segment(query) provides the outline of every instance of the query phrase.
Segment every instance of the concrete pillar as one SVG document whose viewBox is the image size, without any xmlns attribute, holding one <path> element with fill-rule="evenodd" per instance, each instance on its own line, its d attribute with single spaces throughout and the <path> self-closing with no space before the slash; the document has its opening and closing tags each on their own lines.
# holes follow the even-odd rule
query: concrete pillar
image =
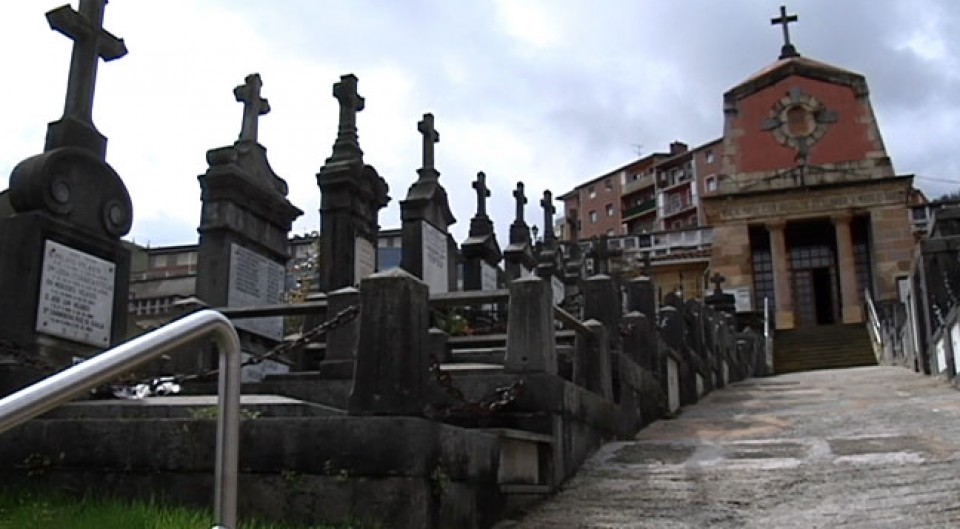
<svg viewBox="0 0 960 529">
<path fill-rule="evenodd" d="M 553 322 L 553 296 L 550 282 L 537 277 L 529 277 L 512 281 L 509 286 L 510 293 L 505 368 L 508 372 L 543 372 L 555 375 L 558 371 L 555 332 Z"/>
<path fill-rule="evenodd" d="M 852 218 L 850 214 L 843 214 L 832 217 L 835 228 L 842 311 L 842 323 L 859 323 L 863 321 L 862 305 L 858 293 L 858 288 L 850 224 Z"/>
<path fill-rule="evenodd" d="M 654 283 L 650 277 L 644 276 L 639 276 L 630 280 L 626 284 L 628 303 L 627 310 L 640 312 L 645 315 L 648 320 L 653 321 L 656 319 L 656 295 Z"/>
<path fill-rule="evenodd" d="M 356 353 L 359 340 L 360 324 L 360 318 L 354 318 L 353 320 L 328 331 L 326 339 L 327 346 L 324 361 L 341 360 L 352 360 L 356 357 Z M 360 292 L 354 287 L 345 287 L 328 294 L 328 302 L 327 317 L 332 318 L 342 311 L 353 305 L 360 305 Z"/>
<path fill-rule="evenodd" d="M 348 412 L 352 415 L 421 415 L 427 401 L 426 394 L 430 375 L 428 354 L 429 290 L 426 284 L 403 270 L 396 268 L 369 276 L 361 281 L 360 294 L 361 298 L 360 333 L 353 387 L 348 402 Z"/>
<path fill-rule="evenodd" d="M 573 370 L 573 379 L 574 383 L 591 391 L 610 401 L 614 400 L 612 385 L 612 374 L 610 352 L 608 348 L 608 332 L 604 325 L 596 320 L 592 319 L 584 322 L 585 326 L 592 330 L 592 334 L 588 336 L 578 333 L 576 337 L 575 354 Z"/>
<path fill-rule="evenodd" d="M 774 273 L 775 296 L 776 300 L 775 319 L 777 329 L 791 329 L 795 327 L 795 313 L 793 308 L 792 287 L 789 266 L 789 257 L 787 253 L 784 233 L 785 221 L 767 223 L 767 228 L 769 233 Z"/>
</svg>

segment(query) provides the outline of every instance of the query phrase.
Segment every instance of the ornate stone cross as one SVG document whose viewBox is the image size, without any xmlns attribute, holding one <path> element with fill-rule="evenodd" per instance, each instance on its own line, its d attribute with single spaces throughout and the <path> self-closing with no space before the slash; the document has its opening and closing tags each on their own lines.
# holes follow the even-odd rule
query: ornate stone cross
<svg viewBox="0 0 960 529">
<path fill-rule="evenodd" d="M 476 181 L 472 182 L 472 187 L 476 190 L 477 198 L 477 210 L 476 217 L 486 217 L 486 198 L 491 197 L 491 194 L 485 183 L 486 178 L 484 172 L 478 172 Z"/>
<path fill-rule="evenodd" d="M 74 40 L 64 110 L 64 117 L 70 117 L 93 127 L 92 118 L 92 111 L 98 63 L 98 58 L 108 61 L 122 57 L 128 52 L 123 41 L 102 28 L 103 16 L 106 0 L 79 0 L 79 11 L 74 11 L 68 4 L 47 12 L 46 17 L 51 28 Z"/>
<path fill-rule="evenodd" d="M 544 211 L 544 241 L 553 240 L 556 238 L 553 227 L 553 217 L 556 211 L 553 203 L 552 194 L 549 190 L 545 190 L 542 199 L 540 203 Z"/>
<path fill-rule="evenodd" d="M 439 143 L 439 134 L 434 125 L 434 116 L 430 113 L 425 113 L 422 119 L 418 124 L 417 128 L 423 137 L 423 169 L 430 170 L 435 170 L 434 153 L 434 144 Z"/>
<path fill-rule="evenodd" d="M 771 19 L 771 25 L 781 25 L 782 27 L 784 42 L 781 51 L 780 59 L 800 56 L 796 49 L 790 41 L 789 31 L 788 27 L 789 23 L 798 21 L 797 15 L 788 15 L 785 6 L 780 6 L 780 17 Z"/>
<path fill-rule="evenodd" d="M 259 116 L 269 113 L 270 109 L 268 100 L 261 97 L 260 93 L 262 86 L 262 82 L 259 74 L 255 73 L 245 77 L 245 84 L 235 87 L 234 94 L 237 101 L 244 103 L 244 107 L 241 131 L 239 141 L 250 140 L 248 141 L 258 142 L 258 124 Z"/>
<path fill-rule="evenodd" d="M 346 148 L 352 153 L 359 152 L 359 145 L 356 122 L 356 114 L 364 109 L 365 99 L 358 94 L 357 77 L 352 74 L 342 75 L 340 82 L 333 84 L 333 95 L 338 101 L 340 105 L 338 136 L 334 146 L 334 155 Z"/>
<path fill-rule="evenodd" d="M 513 193 L 513 197 L 515 198 L 516 206 L 515 222 L 524 222 L 524 207 L 528 201 L 524 191 L 524 184 L 518 181 L 516 189 Z"/>
<path fill-rule="evenodd" d="M 715 284 L 714 294 L 722 294 L 723 292 L 721 286 L 727 279 L 718 272 L 717 272 L 711 277 L 710 282 Z"/>
</svg>

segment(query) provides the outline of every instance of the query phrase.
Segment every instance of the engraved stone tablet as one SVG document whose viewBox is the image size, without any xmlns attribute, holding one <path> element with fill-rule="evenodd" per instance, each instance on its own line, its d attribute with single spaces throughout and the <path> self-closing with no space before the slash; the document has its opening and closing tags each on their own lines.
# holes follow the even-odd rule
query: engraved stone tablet
<svg viewBox="0 0 960 529">
<path fill-rule="evenodd" d="M 488 263 L 481 261 L 481 290 L 497 290 L 497 268 L 488 264 Z"/>
<path fill-rule="evenodd" d="M 553 301 L 554 305 L 560 305 L 563 301 L 565 297 L 565 287 L 561 280 L 555 276 L 551 276 L 551 281 L 553 296 Z"/>
<path fill-rule="evenodd" d="M 431 293 L 442 292 L 447 292 L 449 288 L 448 270 L 447 237 L 443 232 L 427 222 L 422 222 L 422 253 L 423 281 L 427 283 Z"/>
<path fill-rule="evenodd" d="M 361 279 L 365 278 L 373 274 L 376 270 L 376 264 L 377 258 L 376 249 L 372 243 L 367 239 L 362 237 L 355 238 L 354 273 L 354 279 L 357 284 Z"/>
<path fill-rule="evenodd" d="M 227 305 L 231 307 L 240 307 L 282 303 L 285 271 L 282 265 L 239 245 L 234 243 L 231 247 L 230 269 L 228 287 Z M 249 318 L 233 320 L 235 327 L 278 341 L 282 339 L 283 325 L 282 317 L 271 317 L 267 318 Z"/>
<path fill-rule="evenodd" d="M 47 239 L 44 249 L 35 331 L 103 348 L 110 346 L 110 339 L 116 268 L 113 263 Z"/>
</svg>

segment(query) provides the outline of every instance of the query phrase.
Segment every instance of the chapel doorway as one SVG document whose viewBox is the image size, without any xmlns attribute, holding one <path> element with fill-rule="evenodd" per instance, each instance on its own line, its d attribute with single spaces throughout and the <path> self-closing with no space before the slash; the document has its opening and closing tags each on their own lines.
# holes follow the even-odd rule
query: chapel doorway
<svg viewBox="0 0 960 529">
<path fill-rule="evenodd" d="M 797 327 L 809 327 L 834 324 L 840 322 L 840 294 L 836 256 L 836 237 L 834 225 L 828 219 L 788 223 L 785 233 L 789 256 L 790 273 L 793 293 L 793 301 Z"/>
</svg>

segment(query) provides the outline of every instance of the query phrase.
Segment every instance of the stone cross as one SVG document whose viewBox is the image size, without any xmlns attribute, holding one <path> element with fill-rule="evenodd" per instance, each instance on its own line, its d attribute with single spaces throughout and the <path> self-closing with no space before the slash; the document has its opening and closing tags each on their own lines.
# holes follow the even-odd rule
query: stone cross
<svg viewBox="0 0 960 529">
<path fill-rule="evenodd" d="M 710 281 L 715 284 L 714 294 L 721 294 L 723 293 L 721 285 L 726 281 L 726 278 L 717 272 L 711 277 Z"/>
<path fill-rule="evenodd" d="M 540 203 L 544 211 L 544 242 L 555 239 L 556 238 L 553 227 L 553 217 L 556 211 L 553 203 L 552 194 L 549 190 L 545 190 L 542 199 Z"/>
<path fill-rule="evenodd" d="M 513 193 L 516 203 L 516 211 L 515 222 L 524 222 L 524 207 L 528 201 L 524 191 L 524 184 L 518 181 L 516 190 Z"/>
<path fill-rule="evenodd" d="M 798 21 L 797 15 L 788 15 L 785 6 L 780 6 L 780 17 L 771 19 L 771 25 L 781 25 L 782 27 L 784 42 L 781 52 L 780 59 L 799 56 L 799 55 L 796 49 L 790 41 L 789 31 L 788 27 L 789 23 Z"/>
<path fill-rule="evenodd" d="M 244 103 L 244 107 L 241 131 L 238 141 L 243 141 L 247 140 L 257 142 L 258 138 L 258 124 L 259 116 L 269 113 L 270 109 L 268 100 L 261 97 L 260 93 L 262 86 L 262 82 L 259 74 L 254 73 L 245 77 L 245 84 L 235 87 L 234 94 L 237 101 Z"/>
<path fill-rule="evenodd" d="M 477 198 L 477 210 L 476 217 L 486 217 L 486 198 L 491 197 L 491 194 L 485 183 L 485 172 L 478 172 L 476 181 L 471 185 L 476 190 Z"/>
<path fill-rule="evenodd" d="M 64 111 L 64 117 L 71 117 L 92 127 L 92 110 L 98 63 L 98 57 L 107 62 L 121 57 L 128 52 L 123 41 L 102 28 L 103 16 L 106 0 L 79 0 L 79 11 L 74 11 L 68 4 L 47 12 L 46 17 L 51 28 L 74 40 Z"/>
<path fill-rule="evenodd" d="M 418 131 L 423 135 L 423 169 L 431 170 L 435 169 L 434 154 L 434 144 L 439 143 L 439 134 L 434 125 L 434 116 L 430 113 L 425 113 L 422 120 L 418 124 Z"/>
<path fill-rule="evenodd" d="M 352 149 L 359 150 L 356 122 L 356 114 L 364 109 L 365 99 L 358 94 L 357 87 L 358 78 L 352 74 L 342 75 L 340 82 L 333 84 L 333 95 L 338 101 L 340 106 L 338 136 L 334 146 L 335 152 L 346 147 Z"/>
</svg>

